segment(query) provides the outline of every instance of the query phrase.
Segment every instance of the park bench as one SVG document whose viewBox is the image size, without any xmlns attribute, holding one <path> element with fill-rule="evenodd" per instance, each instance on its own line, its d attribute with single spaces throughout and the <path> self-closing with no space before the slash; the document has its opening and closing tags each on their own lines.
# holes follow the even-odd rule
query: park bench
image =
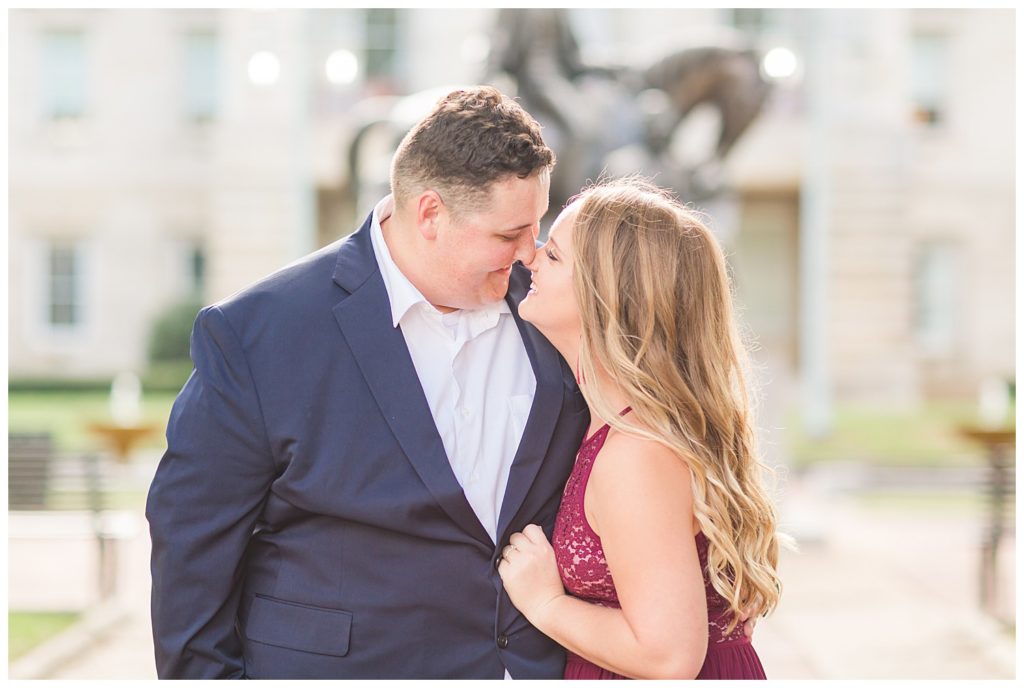
<svg viewBox="0 0 1024 688">
<path fill-rule="evenodd" d="M 98 550 L 98 593 L 101 600 L 111 597 L 117 589 L 117 579 L 119 543 L 133 530 L 126 526 L 126 515 L 110 509 L 107 500 L 106 478 L 98 456 L 94 453 L 76 454 L 60 454 L 55 451 L 52 436 L 47 433 L 9 433 L 8 488 L 9 538 L 34 538 L 45 540 L 86 536 L 94 539 Z"/>
</svg>

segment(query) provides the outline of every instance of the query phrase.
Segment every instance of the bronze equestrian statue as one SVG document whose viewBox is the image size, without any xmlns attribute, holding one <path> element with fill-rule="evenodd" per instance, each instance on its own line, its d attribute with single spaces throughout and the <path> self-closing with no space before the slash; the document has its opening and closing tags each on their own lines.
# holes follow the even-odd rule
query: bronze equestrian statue
<svg viewBox="0 0 1024 688">
<path fill-rule="evenodd" d="M 588 64 L 583 60 L 565 9 L 500 9 L 497 16 L 489 59 L 481 82 L 493 84 L 513 96 L 544 126 L 545 140 L 559 155 L 551 185 L 552 215 L 589 180 L 632 173 L 654 176 L 660 185 L 672 188 L 684 202 L 700 202 L 714 196 L 721 188 L 721 165 L 727 154 L 760 111 L 771 89 L 760 70 L 760 56 L 752 49 L 734 45 L 711 45 L 681 49 L 644 68 Z M 361 208 L 386 192 L 386 176 L 378 159 L 373 180 L 364 179 L 367 161 L 364 149 L 369 138 L 381 136 L 378 150 L 390 156 L 415 109 L 428 109 L 447 88 L 442 88 L 388 101 L 378 100 L 365 113 L 348 148 L 352 198 Z M 706 160 L 682 161 L 673 152 L 673 138 L 695 108 L 706 104 L 719 114 L 720 127 L 713 151 Z"/>
</svg>

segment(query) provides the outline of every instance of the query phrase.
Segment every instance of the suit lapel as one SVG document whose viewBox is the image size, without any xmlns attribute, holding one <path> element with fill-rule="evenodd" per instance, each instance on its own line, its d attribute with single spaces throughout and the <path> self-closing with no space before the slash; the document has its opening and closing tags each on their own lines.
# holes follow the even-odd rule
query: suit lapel
<svg viewBox="0 0 1024 688">
<path fill-rule="evenodd" d="M 520 444 L 511 467 L 498 522 L 499 544 L 507 536 L 506 532 L 513 518 L 521 507 L 543 462 L 554 432 L 563 399 L 564 389 L 558 352 L 535 327 L 522 321 L 518 313 L 518 304 L 525 296 L 529 278 L 516 273 L 521 271 L 513 270 L 509 291 L 506 297 L 523 340 L 537 383 L 534 400 Z"/>
<path fill-rule="evenodd" d="M 336 320 L 389 427 L 420 478 L 442 508 L 474 538 L 491 546 L 491 539 L 470 505 L 452 470 L 402 333 L 392 326 L 387 292 L 373 254 L 368 220 L 341 248 L 334 278 L 337 284 L 353 292 L 333 308 Z"/>
</svg>

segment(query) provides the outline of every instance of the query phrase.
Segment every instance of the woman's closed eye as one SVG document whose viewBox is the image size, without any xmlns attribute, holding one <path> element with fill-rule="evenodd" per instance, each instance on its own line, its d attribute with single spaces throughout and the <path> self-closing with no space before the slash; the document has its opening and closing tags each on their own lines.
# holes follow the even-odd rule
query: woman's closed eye
<svg viewBox="0 0 1024 688">
<path fill-rule="evenodd" d="M 547 256 L 550 260 L 554 262 L 558 262 L 558 260 L 550 249 L 545 249 L 545 252 Z"/>
</svg>

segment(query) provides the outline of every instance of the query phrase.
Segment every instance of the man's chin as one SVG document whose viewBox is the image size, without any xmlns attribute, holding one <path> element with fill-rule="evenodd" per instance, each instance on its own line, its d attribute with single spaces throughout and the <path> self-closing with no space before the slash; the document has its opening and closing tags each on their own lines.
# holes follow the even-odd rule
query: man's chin
<svg viewBox="0 0 1024 688">
<path fill-rule="evenodd" d="M 452 295 L 450 307 L 457 309 L 471 310 L 494 305 L 502 301 L 505 297 L 509 288 L 508 274 L 500 275 L 493 273 L 492 278 L 480 285 L 474 296 L 470 296 L 464 292 L 460 295 Z"/>
<path fill-rule="evenodd" d="M 496 274 L 497 279 L 489 280 L 487 294 L 489 303 L 495 303 L 505 298 L 509 288 L 509 272 Z"/>
</svg>

